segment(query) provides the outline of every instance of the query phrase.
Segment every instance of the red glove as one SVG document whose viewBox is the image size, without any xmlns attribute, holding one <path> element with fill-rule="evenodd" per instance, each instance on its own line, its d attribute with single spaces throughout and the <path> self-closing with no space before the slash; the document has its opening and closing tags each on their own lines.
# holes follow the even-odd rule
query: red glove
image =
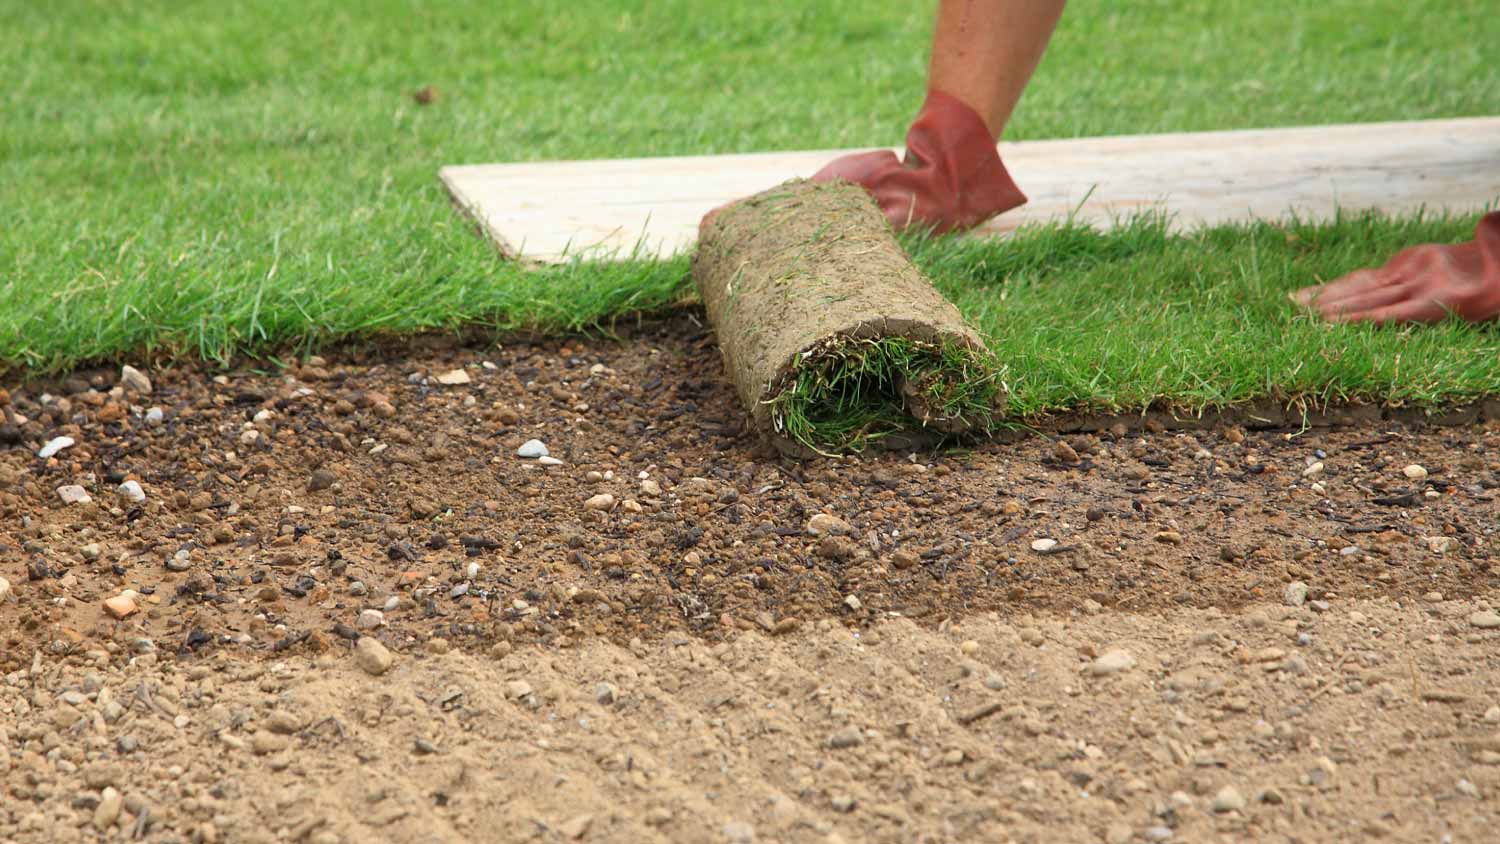
<svg viewBox="0 0 1500 844">
<path fill-rule="evenodd" d="M 1451 314 L 1470 322 L 1482 322 L 1500 316 L 1500 212 L 1491 212 L 1479 220 L 1473 241 L 1452 245 L 1425 244 L 1404 249 L 1381 268 L 1356 271 L 1326 285 L 1305 288 L 1292 294 L 1294 301 L 1317 310 L 1326 319 L 1343 322 L 1440 322 Z"/>
<path fill-rule="evenodd" d="M 854 154 L 835 160 L 812 177 L 823 182 L 840 178 L 867 188 L 898 232 L 910 226 L 931 227 L 938 233 L 971 228 L 1000 213 L 1024 204 L 1027 200 L 1008 174 L 997 152 L 996 143 L 980 115 L 957 98 L 932 89 L 907 135 L 905 160 L 900 161 L 888 150 Z"/>
</svg>

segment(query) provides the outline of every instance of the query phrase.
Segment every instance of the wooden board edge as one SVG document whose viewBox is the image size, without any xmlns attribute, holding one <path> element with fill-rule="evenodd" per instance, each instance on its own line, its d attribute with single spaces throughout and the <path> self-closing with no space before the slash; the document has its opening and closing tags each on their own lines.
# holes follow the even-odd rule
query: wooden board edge
<svg viewBox="0 0 1500 844">
<path fill-rule="evenodd" d="M 490 225 L 487 216 L 481 211 L 479 202 L 470 198 L 459 185 L 455 171 L 467 169 L 469 165 L 450 165 L 438 168 L 438 176 L 455 208 L 472 222 L 475 227 L 477 235 L 485 239 L 495 247 L 503 259 L 520 262 L 525 261 L 519 248 L 512 244 L 504 234 Z"/>
</svg>

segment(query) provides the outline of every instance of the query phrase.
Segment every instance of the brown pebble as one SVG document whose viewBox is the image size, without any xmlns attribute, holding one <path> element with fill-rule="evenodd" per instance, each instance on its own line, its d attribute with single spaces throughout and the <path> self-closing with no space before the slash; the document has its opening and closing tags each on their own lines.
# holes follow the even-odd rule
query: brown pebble
<svg viewBox="0 0 1500 844">
<path fill-rule="evenodd" d="M 291 735 L 300 731 L 305 723 L 303 719 L 294 714 L 284 710 L 277 710 L 268 715 L 265 721 L 266 730 L 272 733 L 280 735 Z"/>
<path fill-rule="evenodd" d="M 104 600 L 104 606 L 110 615 L 117 619 L 122 619 L 136 612 L 138 608 L 136 603 L 130 596 L 122 594 Z"/>
<path fill-rule="evenodd" d="M 280 735 L 264 730 L 255 732 L 251 739 L 251 749 L 258 755 L 265 755 L 281 751 L 290 746 L 290 740 L 284 735 Z"/>
<path fill-rule="evenodd" d="M 857 548 L 854 542 L 847 537 L 835 535 L 826 535 L 819 543 L 818 552 L 821 557 L 833 560 L 846 560 L 853 557 Z"/>
</svg>

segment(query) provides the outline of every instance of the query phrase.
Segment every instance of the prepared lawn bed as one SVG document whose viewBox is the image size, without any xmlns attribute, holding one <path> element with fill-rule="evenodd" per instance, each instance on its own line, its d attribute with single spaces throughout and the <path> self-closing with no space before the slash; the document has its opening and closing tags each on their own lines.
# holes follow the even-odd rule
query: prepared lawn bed
<svg viewBox="0 0 1500 844">
<path fill-rule="evenodd" d="M 113 630 L 101 603 L 129 588 L 142 595 L 119 635 L 150 638 L 161 651 L 295 653 L 341 645 L 367 608 L 385 612 L 378 634 L 397 644 L 439 635 L 471 650 L 487 649 L 501 636 L 519 642 L 604 635 L 621 642 L 684 630 L 714 636 L 767 618 L 864 624 L 898 613 L 931 622 L 994 610 L 1076 610 L 1086 599 L 1141 610 L 1278 601 L 1290 580 L 1309 585 L 1309 598 L 1385 595 L 1407 601 L 1434 589 L 1456 599 L 1500 588 L 1500 568 L 1493 567 L 1500 425 L 1431 429 L 1379 422 L 1293 435 L 1224 426 L 1189 432 L 1086 434 L 984 442 L 967 452 L 867 453 L 838 460 L 784 461 L 751 429 L 700 313 L 684 312 L 634 329 L 623 342 L 549 338 L 497 348 L 456 344 L 338 352 L 279 371 L 148 368 L 152 392 L 121 386 L 113 367 L 37 385 L 0 380 L 22 422 L 0 447 L 0 514 L 9 521 L 0 571 L 27 603 L 0 602 L 0 675 L 28 665 L 54 625 L 76 631 Z M 541 439 L 558 465 L 521 458 L 517 449 Z M 63 435 L 75 443 L 42 460 L 36 451 Z M 92 500 L 70 505 L 57 490 L 74 484 Z"/>
<path fill-rule="evenodd" d="M 737 391 L 758 427 L 784 451 L 855 449 L 900 433 L 951 435 L 991 430 L 1003 410 L 1005 395 L 999 364 L 953 306 L 941 297 L 902 251 L 881 211 L 864 190 L 851 184 L 794 180 L 718 210 L 703 222 L 692 271 Z"/>
<path fill-rule="evenodd" d="M 698 311 L 632 328 L 623 342 L 554 337 L 496 347 L 434 343 L 298 360 L 287 370 L 156 367 L 118 392 L 116 367 L 33 385 L 0 378 L 24 424 L 0 453 L 0 722 L 7 739 L 0 840 L 22 844 L 131 840 L 409 844 L 491 841 L 709 841 L 729 823 L 788 843 L 831 840 L 909 844 L 919 826 L 955 830 L 951 841 L 1087 841 L 1160 839 L 1158 804 L 1172 800 L 1175 841 L 1251 840 L 1255 829 L 1293 829 L 1305 844 L 1349 842 L 1352 830 L 1379 830 L 1385 841 L 1488 840 L 1500 770 L 1481 755 L 1494 747 L 1500 570 L 1495 561 L 1500 429 L 1373 426 L 1299 434 L 1217 429 L 988 442 L 968 453 L 868 454 L 841 461 L 781 461 L 752 434 Z M 536 437 L 560 464 L 522 459 L 516 449 Z M 1230 784 L 1245 799 L 1241 815 L 1211 808 Z M 1420 733 L 1421 765 L 1391 759 Z M 35 451 L 64 434 L 77 442 L 44 460 Z M 61 485 L 79 485 L 90 503 L 64 503 Z M 1336 787 L 1298 786 L 1310 770 Z M 994 810 L 1024 793 L 1024 813 Z"/>
</svg>

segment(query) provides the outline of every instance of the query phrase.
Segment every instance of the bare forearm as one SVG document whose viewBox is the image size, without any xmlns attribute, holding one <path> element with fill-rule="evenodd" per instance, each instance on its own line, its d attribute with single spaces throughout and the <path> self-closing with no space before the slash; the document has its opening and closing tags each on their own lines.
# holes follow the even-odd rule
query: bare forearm
<svg viewBox="0 0 1500 844">
<path fill-rule="evenodd" d="M 994 137 L 1000 136 L 1039 61 L 1062 12 L 1065 0 L 940 0 L 929 74 L 929 87 L 957 97 L 980 114 Z"/>
</svg>

